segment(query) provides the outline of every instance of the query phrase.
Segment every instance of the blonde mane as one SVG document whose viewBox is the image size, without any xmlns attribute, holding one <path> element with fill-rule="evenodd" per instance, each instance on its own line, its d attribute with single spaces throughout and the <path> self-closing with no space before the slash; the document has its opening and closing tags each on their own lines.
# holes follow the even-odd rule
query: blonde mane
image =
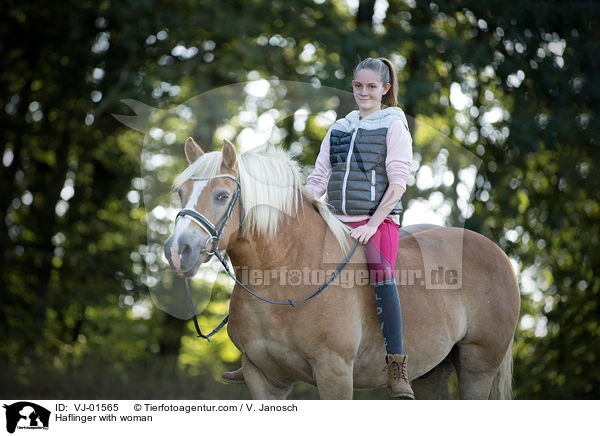
<svg viewBox="0 0 600 436">
<path fill-rule="evenodd" d="M 243 230 L 264 238 L 273 238 L 277 233 L 280 220 L 287 218 L 295 218 L 302 210 L 302 196 L 303 190 L 299 163 L 293 159 L 291 155 L 281 148 L 277 147 L 270 147 L 259 151 L 253 150 L 237 155 L 241 189 L 241 198 L 244 210 Z M 180 186 L 191 177 L 213 177 L 219 173 L 222 162 L 222 152 L 210 152 L 203 155 L 194 162 L 176 178 L 174 184 L 176 188 Z M 325 203 L 320 200 L 312 200 L 313 204 L 324 219 L 345 254 L 349 249 L 346 226 L 333 215 Z"/>
</svg>

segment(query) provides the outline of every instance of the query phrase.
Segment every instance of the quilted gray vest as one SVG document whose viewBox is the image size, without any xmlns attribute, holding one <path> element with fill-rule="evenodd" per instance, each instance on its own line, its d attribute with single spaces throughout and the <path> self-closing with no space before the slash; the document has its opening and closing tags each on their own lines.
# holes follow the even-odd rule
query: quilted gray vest
<svg viewBox="0 0 600 436">
<path fill-rule="evenodd" d="M 401 119 L 408 130 L 408 125 L 403 111 L 397 107 L 390 107 L 370 114 L 359 120 L 359 110 L 352 111 L 344 118 L 336 121 L 332 128 L 330 136 L 330 161 L 332 169 L 327 186 L 327 194 L 329 203 L 337 214 L 350 215 L 372 215 L 377 208 L 388 186 L 388 182 L 385 162 L 387 153 L 387 145 L 386 140 L 388 129 L 394 120 Z M 390 214 L 400 214 L 403 208 L 400 200 Z"/>
</svg>

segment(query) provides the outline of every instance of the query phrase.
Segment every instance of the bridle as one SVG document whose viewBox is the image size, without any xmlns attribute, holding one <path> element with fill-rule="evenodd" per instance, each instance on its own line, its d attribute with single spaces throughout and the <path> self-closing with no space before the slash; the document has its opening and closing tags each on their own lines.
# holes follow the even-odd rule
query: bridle
<svg viewBox="0 0 600 436">
<path fill-rule="evenodd" d="M 307 301 L 320 293 L 338 276 L 348 263 L 356 250 L 359 243 L 358 239 L 345 259 L 328 279 L 315 291 L 310 295 L 301 300 L 295 301 L 290 299 L 286 301 L 273 301 L 256 294 L 239 281 L 231 271 L 227 263 L 219 251 L 219 244 L 224 230 L 233 213 L 237 202 L 240 201 L 240 215 L 238 232 L 241 230 L 243 222 L 243 207 L 241 197 L 241 188 L 240 179 L 228 174 L 219 174 L 212 177 L 198 178 L 200 177 L 193 177 L 189 179 L 194 181 L 207 180 L 211 180 L 214 178 L 229 178 L 236 182 L 236 189 L 231 199 L 227 209 L 216 225 L 213 225 L 209 219 L 195 210 L 188 208 L 181 209 L 177 215 L 175 221 L 176 223 L 180 218 L 187 217 L 199 225 L 210 236 L 207 242 L 206 254 L 210 257 L 207 260 L 214 255 L 218 258 L 228 275 L 243 289 L 258 299 L 271 304 L 280 305 L 289 305 L 293 307 L 300 303 Z M 213 331 L 205 336 L 200 330 L 189 284 L 189 279 L 185 279 L 187 297 L 193 316 L 193 321 L 198 337 L 206 339 L 210 342 L 209 338 L 220 330 L 228 321 L 229 315 L 227 315 Z M 211 242 L 212 247 L 208 247 L 208 242 Z"/>
<path fill-rule="evenodd" d="M 193 209 L 187 208 L 181 209 L 177 215 L 175 220 L 176 224 L 181 217 L 187 217 L 197 224 L 209 234 L 206 253 L 211 257 L 218 252 L 218 248 L 224 229 L 232 215 L 238 199 L 240 202 L 240 218 L 239 229 L 240 231 L 243 223 L 243 209 L 240 197 L 241 193 L 241 189 L 240 180 L 232 175 L 226 174 L 219 174 L 212 177 L 193 177 L 189 179 L 193 181 L 210 180 L 217 178 L 228 178 L 236 182 L 236 188 L 226 211 L 216 225 L 213 225 L 210 220 L 200 213 Z M 212 246 L 209 250 L 209 242 Z"/>
</svg>

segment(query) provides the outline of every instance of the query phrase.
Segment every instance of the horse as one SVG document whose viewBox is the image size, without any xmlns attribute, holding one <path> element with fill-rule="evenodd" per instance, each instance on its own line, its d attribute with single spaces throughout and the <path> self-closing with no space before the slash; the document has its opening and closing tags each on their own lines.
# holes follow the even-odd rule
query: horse
<svg viewBox="0 0 600 436">
<path fill-rule="evenodd" d="M 386 384 L 384 340 L 377 316 L 374 291 L 369 281 L 364 249 L 360 245 L 343 272 L 348 280 L 342 280 L 342 273 L 317 296 L 299 304 L 292 302 L 307 298 L 345 258 L 353 241 L 346 226 L 334 216 L 323 199 L 316 199 L 302 187 L 299 164 L 288 152 L 276 147 L 237 154 L 232 143 L 225 139 L 221 151 L 206 152 L 190 137 L 183 148 L 189 165 L 175 180 L 173 188 L 178 190 L 185 210 L 195 212 L 208 222 L 221 222 L 221 231 L 215 248 L 215 236 L 189 214 L 179 217 L 164 247 L 165 257 L 176 274 L 189 278 L 217 251 L 226 251 L 239 277 L 230 297 L 228 335 L 242 355 L 242 373 L 253 399 L 285 399 L 295 383 L 303 382 L 317 386 L 320 399 L 352 399 L 354 390 L 377 388 Z M 494 243 L 482 235 L 466 229 L 423 224 L 401 228 L 396 278 L 403 316 L 404 351 L 409 356 L 408 373 L 417 399 L 449 399 L 449 377 L 455 371 L 457 375 L 460 399 L 510 399 L 512 390 L 512 343 L 520 308 L 520 295 L 516 275 L 506 254 Z M 291 304 L 269 304 L 261 299 L 275 300 Z M 250 288 L 260 299 L 247 292 L 242 285 Z M 237 192 L 241 201 L 232 203 Z"/>
</svg>

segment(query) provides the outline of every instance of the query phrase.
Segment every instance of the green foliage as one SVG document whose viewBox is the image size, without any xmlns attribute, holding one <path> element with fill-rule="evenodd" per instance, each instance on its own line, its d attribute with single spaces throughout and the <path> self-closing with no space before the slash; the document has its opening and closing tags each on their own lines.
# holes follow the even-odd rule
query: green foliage
<svg viewBox="0 0 600 436">
<path fill-rule="evenodd" d="M 166 185 L 183 166 L 181 154 L 155 172 L 141 170 L 143 136 L 119 124 L 110 114 L 130 113 L 119 100 L 135 99 L 157 108 L 171 108 L 221 86 L 261 78 L 300 81 L 350 91 L 350 80 L 357 61 L 368 56 L 386 56 L 396 64 L 400 80 L 399 98 L 413 130 L 415 159 L 421 164 L 404 197 L 408 205 L 425 202 L 451 225 L 464 225 L 495 240 L 518 266 L 523 294 L 522 313 L 515 344 L 515 387 L 519 398 L 597 398 L 600 393 L 600 374 L 595 370 L 600 352 L 599 259 L 600 216 L 598 167 L 599 157 L 599 6 L 592 2 L 523 2 L 516 4 L 463 1 L 390 0 L 384 17 L 373 16 L 373 2 L 360 1 L 356 11 L 343 1 L 319 2 L 300 0 L 285 2 L 239 1 L 205 2 L 103 1 L 99 2 L 7 2 L 0 27 L 0 136 L 0 359 L 6 368 L 1 384 L 12 397 L 94 398 L 209 398 L 248 397 L 245 388 L 214 383 L 221 370 L 236 368 L 240 354 L 222 332 L 209 344 L 195 339 L 191 324 L 170 316 L 153 306 L 145 272 L 158 267 L 157 248 L 147 243 L 168 234 L 168 221 L 148 230 L 146 210 L 150 204 L 169 204 L 169 194 L 144 199 L 144 186 L 156 180 Z M 309 171 L 327 127 L 312 116 L 333 106 L 306 107 L 311 115 L 301 128 L 294 128 L 294 108 L 286 106 L 293 97 L 271 95 L 239 105 L 196 107 L 187 122 L 169 112 L 160 127 L 176 134 L 175 144 L 182 144 L 189 133 L 210 150 L 225 137 L 235 140 L 247 125 L 236 115 L 243 110 L 264 114 L 274 108 L 282 111 L 278 142 L 296 152 Z M 200 319 L 203 328 L 211 329 L 227 310 L 228 289 L 218 285 Z M 316 398 L 315 389 L 297 385 L 291 398 Z M 469 167 L 476 171 L 472 202 L 469 198 Z M 357 393 L 357 398 L 385 398 L 385 392 Z M 353 102 L 340 101 L 338 116 L 350 109 Z M 165 273 L 162 285 L 167 290 L 174 280 Z M 95 374 L 102 373 L 105 384 L 96 384 Z M 167 150 L 164 136 L 156 147 Z"/>
</svg>

